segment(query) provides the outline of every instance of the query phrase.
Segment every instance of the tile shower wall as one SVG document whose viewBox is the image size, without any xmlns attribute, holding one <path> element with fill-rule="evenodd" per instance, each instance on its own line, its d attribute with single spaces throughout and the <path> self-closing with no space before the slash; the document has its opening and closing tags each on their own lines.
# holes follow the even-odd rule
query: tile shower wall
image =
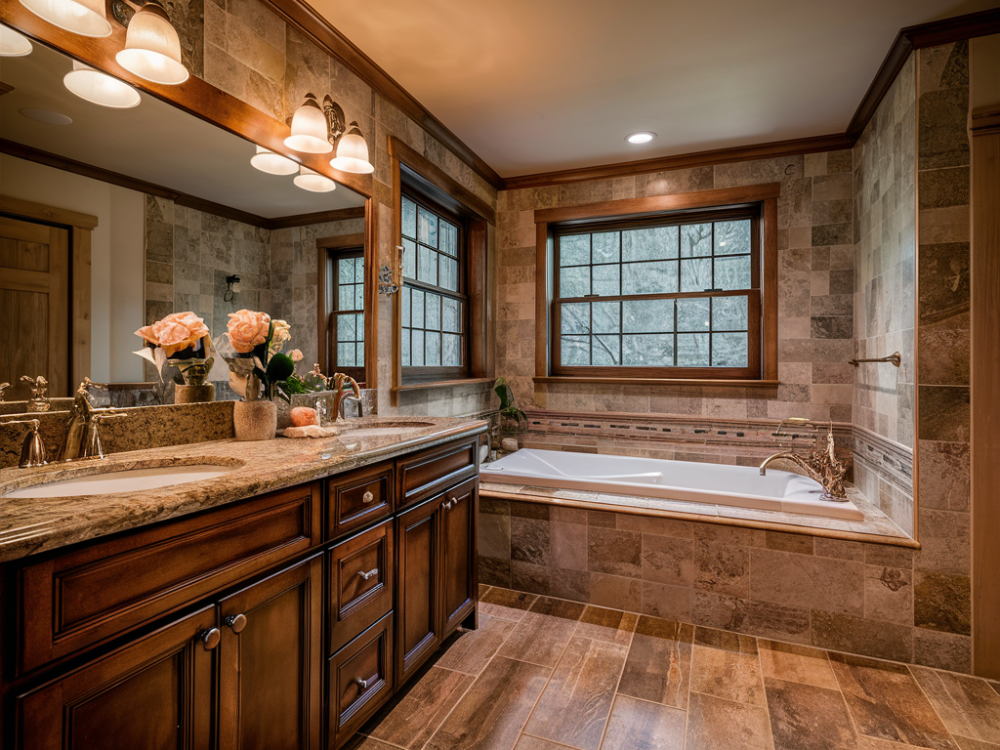
<svg viewBox="0 0 1000 750">
<path fill-rule="evenodd" d="M 919 460 L 918 487 L 920 551 L 914 557 L 914 610 L 916 630 L 941 653 L 951 653 L 969 660 L 971 631 L 969 450 L 970 432 L 969 346 L 970 152 L 967 128 L 969 105 L 969 66 L 967 41 L 919 50 L 918 64 L 918 145 L 917 182 L 919 221 L 918 250 L 918 444 Z"/>
<path fill-rule="evenodd" d="M 448 149 L 397 108 L 375 92 L 351 70 L 279 18 L 267 5 L 257 0 L 177 0 L 168 6 L 181 38 L 182 55 L 194 74 L 279 121 L 287 121 L 309 92 L 321 97 L 328 93 L 342 105 L 348 121 L 357 121 L 368 142 L 374 170 L 373 186 L 379 241 L 378 262 L 388 264 L 393 256 L 392 229 L 392 195 L 388 138 L 394 135 L 490 205 L 496 206 L 498 192 Z M 390 405 L 392 346 L 392 297 L 379 297 L 379 412 L 448 415 L 481 412 L 493 405 L 489 387 L 470 386 L 406 395 L 397 408 Z M 307 284 L 295 287 L 291 314 L 294 318 L 305 306 Z M 496 232 L 488 233 L 489 252 L 494 254 Z"/>
<path fill-rule="evenodd" d="M 498 373 L 507 377 L 524 406 L 555 411 L 586 412 L 612 411 L 629 413 L 750 419 L 796 416 L 851 423 L 852 411 L 853 369 L 847 362 L 853 357 L 854 313 L 853 166 L 851 150 L 810 155 L 737 163 L 549 187 L 501 192 L 498 222 L 499 272 L 499 322 L 506 333 L 498 342 Z M 778 211 L 779 293 L 779 378 L 783 384 L 775 388 L 606 386 L 577 384 L 535 385 L 534 336 L 535 257 L 534 210 L 617 199 L 670 194 L 773 182 L 781 183 Z"/>
<path fill-rule="evenodd" d="M 912 456 L 914 437 L 914 294 L 900 291 L 915 288 L 916 244 L 916 55 L 910 56 L 854 148 L 855 252 L 855 357 L 879 358 L 897 351 L 901 353 L 902 367 L 881 363 L 863 363 L 854 371 L 854 481 L 866 496 L 910 535 L 914 531 Z"/>
</svg>

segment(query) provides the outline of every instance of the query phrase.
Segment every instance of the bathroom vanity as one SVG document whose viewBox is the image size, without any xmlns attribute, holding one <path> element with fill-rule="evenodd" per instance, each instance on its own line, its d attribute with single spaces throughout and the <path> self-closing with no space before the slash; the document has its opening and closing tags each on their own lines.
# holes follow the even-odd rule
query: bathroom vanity
<svg viewBox="0 0 1000 750">
<path fill-rule="evenodd" d="M 485 423 L 450 419 L 399 436 L 204 444 L 123 454 L 103 463 L 130 469 L 146 465 L 243 462 L 243 466 L 216 479 L 153 490 L 146 494 L 34 499 L 0 499 L 0 599 L 2 603 L 2 746 L 35 750 L 101 748 L 340 748 L 459 627 L 476 628 L 478 456 Z M 37 473 L 5 469 L 5 491 L 37 478 Z M 58 480 L 67 470 L 57 465 L 40 470 Z"/>
</svg>

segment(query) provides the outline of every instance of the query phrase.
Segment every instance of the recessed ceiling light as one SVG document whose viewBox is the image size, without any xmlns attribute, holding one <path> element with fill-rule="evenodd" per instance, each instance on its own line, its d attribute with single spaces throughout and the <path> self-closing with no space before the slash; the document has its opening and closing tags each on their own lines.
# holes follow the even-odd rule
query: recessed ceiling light
<svg viewBox="0 0 1000 750">
<path fill-rule="evenodd" d="M 34 121 L 54 125 L 70 125 L 73 121 L 71 118 L 63 114 L 54 111 L 38 108 L 23 108 L 18 111 L 23 116 Z"/>
<path fill-rule="evenodd" d="M 0 56 L 7 57 L 18 57 L 30 54 L 32 50 L 32 44 L 27 38 L 18 32 L 6 26 L 0 25 Z"/>
<path fill-rule="evenodd" d="M 626 137 L 626 141 L 632 144 L 644 144 L 650 142 L 656 138 L 656 134 L 649 131 L 641 131 L 630 134 Z"/>
<path fill-rule="evenodd" d="M 141 100 L 139 92 L 121 80 L 97 70 L 77 61 L 73 61 L 73 70 L 65 75 L 64 84 L 69 91 L 89 102 L 110 108 L 125 109 L 138 106 Z"/>
</svg>

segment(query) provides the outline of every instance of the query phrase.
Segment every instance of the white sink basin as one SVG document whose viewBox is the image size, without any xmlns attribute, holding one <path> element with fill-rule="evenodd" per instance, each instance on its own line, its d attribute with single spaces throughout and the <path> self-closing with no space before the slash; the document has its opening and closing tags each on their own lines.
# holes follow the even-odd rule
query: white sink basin
<svg viewBox="0 0 1000 750">
<path fill-rule="evenodd" d="M 147 491 L 192 482 L 207 480 L 219 477 L 235 470 L 240 466 L 205 465 L 169 466 L 100 473 L 34 485 L 11 491 L 4 496 L 10 498 L 43 498 L 99 495 L 117 493 Z"/>
</svg>

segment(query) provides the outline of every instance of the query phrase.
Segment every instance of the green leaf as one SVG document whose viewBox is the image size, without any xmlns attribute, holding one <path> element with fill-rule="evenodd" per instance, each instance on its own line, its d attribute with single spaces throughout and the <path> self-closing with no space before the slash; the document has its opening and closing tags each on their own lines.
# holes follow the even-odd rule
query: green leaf
<svg viewBox="0 0 1000 750">
<path fill-rule="evenodd" d="M 270 383 L 276 383 L 287 380 L 294 372 L 294 363 L 288 355 L 281 353 L 276 353 L 267 364 L 266 372 L 267 378 Z"/>
</svg>

